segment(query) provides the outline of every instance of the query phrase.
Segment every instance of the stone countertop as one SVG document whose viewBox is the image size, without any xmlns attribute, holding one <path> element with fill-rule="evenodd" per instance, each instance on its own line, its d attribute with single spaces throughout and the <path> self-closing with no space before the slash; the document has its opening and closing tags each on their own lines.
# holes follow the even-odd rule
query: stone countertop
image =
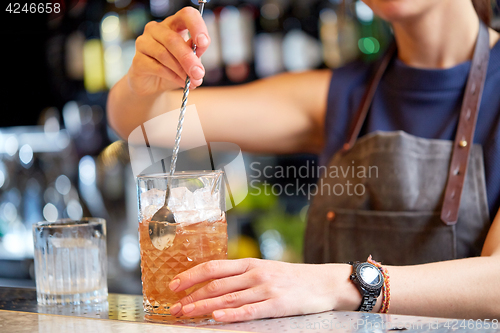
<svg viewBox="0 0 500 333">
<path fill-rule="evenodd" d="M 450 319 L 352 312 L 341 312 L 331 311 L 308 315 L 250 321 L 246 322 L 225 324 L 221 323 L 188 324 L 178 323 L 152 323 L 145 321 L 142 306 L 142 295 L 130 295 L 110 294 L 107 303 L 96 306 L 41 307 L 36 304 L 36 294 L 34 289 L 6 288 L 0 288 L 0 333 L 23 332 L 60 333 L 129 332 L 151 332 L 160 333 L 175 332 L 188 333 L 202 330 L 214 332 L 253 332 L 257 333 L 278 332 L 294 332 L 298 333 L 313 332 L 391 332 L 403 330 L 407 332 L 442 332 L 471 331 L 483 324 L 481 332 L 500 332 L 500 325 L 484 329 L 484 322 L 455 320 Z"/>
<path fill-rule="evenodd" d="M 0 310 L 0 332 L 11 333 L 33 332 L 48 333 L 109 333 L 113 332 L 132 333 L 140 332 L 143 333 L 160 333 L 183 332 L 187 333 L 194 332 L 199 332 L 199 329 L 169 325 L 138 322 L 130 322 L 117 320 L 103 319 L 97 319 L 80 317 L 32 313 Z"/>
</svg>

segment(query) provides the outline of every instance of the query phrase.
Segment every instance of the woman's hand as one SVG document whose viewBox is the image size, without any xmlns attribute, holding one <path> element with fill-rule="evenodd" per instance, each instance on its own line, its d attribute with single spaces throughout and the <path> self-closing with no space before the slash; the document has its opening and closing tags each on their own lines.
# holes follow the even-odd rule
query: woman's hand
<svg viewBox="0 0 500 333">
<path fill-rule="evenodd" d="M 215 260 L 198 265 L 174 277 L 169 286 L 173 291 L 181 291 L 191 287 L 196 284 L 212 280 L 207 284 L 184 298 L 178 303 L 172 306 L 170 310 L 173 315 L 197 316 L 211 313 L 215 320 L 226 322 L 242 321 L 260 318 L 278 317 L 320 312 L 334 309 L 339 310 L 353 310 L 357 308 L 361 301 L 360 293 L 349 279 L 351 271 L 351 266 L 346 264 L 324 264 L 320 265 L 306 264 L 293 264 L 284 262 L 255 259 L 241 259 L 237 260 Z"/>
<path fill-rule="evenodd" d="M 180 87 L 184 87 L 186 76 L 189 75 L 191 79 L 191 88 L 199 86 L 205 73 L 203 66 L 199 58 L 206 50 L 210 43 L 210 38 L 205 24 L 198 10 L 192 7 L 186 7 L 161 22 L 152 21 L 146 24 L 143 34 L 136 39 L 136 54 L 128 73 L 128 82 L 131 90 L 140 95 L 148 95 L 167 90 L 171 90 Z M 196 56 L 192 50 L 192 40 L 197 45 Z M 192 38 L 187 41 L 185 40 L 188 30 Z"/>
</svg>

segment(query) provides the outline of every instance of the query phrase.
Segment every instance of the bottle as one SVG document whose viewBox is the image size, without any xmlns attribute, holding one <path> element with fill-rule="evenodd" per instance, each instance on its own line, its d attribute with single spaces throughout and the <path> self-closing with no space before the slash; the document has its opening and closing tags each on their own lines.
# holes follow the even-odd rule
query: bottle
<svg viewBox="0 0 500 333">
<path fill-rule="evenodd" d="M 229 80 L 236 83 L 243 82 L 249 77 L 250 71 L 250 65 L 253 59 L 252 41 L 255 33 L 253 14 L 250 7 L 243 7 L 239 8 L 232 6 L 227 6 L 222 9 L 220 13 L 220 22 L 219 20 L 222 53 L 222 57 L 226 67 L 226 74 Z"/>
<path fill-rule="evenodd" d="M 260 8 L 260 14 L 258 32 L 254 39 L 255 72 L 258 78 L 274 75 L 284 70 L 283 55 L 282 51 L 283 33 L 282 23 L 285 12 L 285 7 L 288 3 L 283 1 L 271 0 L 265 0 Z"/>
<path fill-rule="evenodd" d="M 214 12 L 206 8 L 203 15 L 203 18 L 207 27 L 208 33 L 211 39 L 211 43 L 209 47 L 205 52 L 201 58 L 202 63 L 205 69 L 205 75 L 204 82 L 210 84 L 215 84 L 221 81 L 223 74 L 223 64 L 221 50 L 221 40 L 219 34 L 219 19 Z"/>
</svg>

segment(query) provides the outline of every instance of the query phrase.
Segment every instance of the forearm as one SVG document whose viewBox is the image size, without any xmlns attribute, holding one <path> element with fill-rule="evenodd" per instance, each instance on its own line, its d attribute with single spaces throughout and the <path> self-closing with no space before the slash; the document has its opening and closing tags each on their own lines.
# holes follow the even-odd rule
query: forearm
<svg viewBox="0 0 500 333">
<path fill-rule="evenodd" d="M 242 85 L 227 87 L 204 87 L 191 90 L 187 104 L 196 106 L 206 140 L 210 142 L 229 142 L 237 144 L 243 151 L 262 153 L 279 153 L 320 152 L 323 141 L 323 122 L 328 84 L 331 73 L 327 70 L 297 74 L 284 74 Z M 110 124 L 122 138 L 126 139 L 132 130 L 146 121 L 164 113 L 180 108 L 182 97 L 182 90 L 165 91 L 152 95 L 138 95 L 131 90 L 126 76 L 111 89 L 108 99 L 108 112 Z"/>
<path fill-rule="evenodd" d="M 439 317 L 486 319 L 500 318 L 500 255 L 462 259 L 411 266 L 388 266 L 391 286 L 391 298 L 390 313 Z M 380 307 L 380 300 L 377 305 L 378 310 Z"/>
<path fill-rule="evenodd" d="M 313 142 L 319 127 L 312 123 L 310 114 L 314 111 L 307 110 L 305 105 L 301 105 L 298 101 L 303 99 L 293 85 L 300 85 L 302 81 L 311 82 L 304 73 L 301 78 L 297 75 L 283 74 L 271 78 L 237 86 L 221 87 L 205 87 L 199 88 L 189 95 L 188 105 L 194 104 L 200 117 L 206 140 L 210 142 L 229 142 L 237 144 L 243 151 L 258 153 L 270 153 L 274 154 L 308 152 L 318 152 L 319 150 Z M 310 102 L 306 107 L 320 108 L 317 103 Z M 161 98 L 175 97 L 176 92 L 170 92 Z M 177 95 L 179 102 L 181 96 Z"/>
<path fill-rule="evenodd" d="M 131 89 L 127 81 L 128 79 L 126 74 L 122 79 L 113 86 L 108 95 L 107 108 L 108 121 L 110 125 L 125 141 L 132 130 L 146 121 L 151 117 L 151 111 L 162 92 L 149 95 L 138 95 Z"/>
<path fill-rule="evenodd" d="M 345 311 L 354 311 L 359 308 L 362 300 L 361 294 L 349 277 L 352 271 L 352 266 L 348 264 L 296 264 L 249 258 L 236 260 L 215 260 L 200 264 L 174 277 L 169 286 L 173 291 L 179 292 L 202 282 L 210 283 L 185 297 L 172 307 L 173 315 L 200 315 L 223 309 L 223 314 L 218 314 L 216 319 L 220 321 L 240 321 L 270 317 L 278 317 L 321 312 L 330 310 Z M 421 315 L 435 317 L 496 319 L 500 317 L 500 289 L 498 285 L 498 276 L 500 276 L 500 256 L 488 256 L 421 265 L 396 267 L 388 266 L 391 280 L 391 301 L 390 314 Z M 373 312 L 379 311 L 381 304 L 380 296 Z"/>
</svg>

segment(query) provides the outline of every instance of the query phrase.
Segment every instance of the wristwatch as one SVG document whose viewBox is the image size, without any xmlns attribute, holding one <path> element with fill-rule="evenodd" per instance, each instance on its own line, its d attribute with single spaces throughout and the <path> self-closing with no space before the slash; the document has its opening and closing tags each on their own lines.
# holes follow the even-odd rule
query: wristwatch
<svg viewBox="0 0 500 333">
<path fill-rule="evenodd" d="M 376 304 L 377 298 L 380 295 L 382 287 L 384 284 L 384 278 L 379 269 L 373 264 L 366 262 L 349 262 L 349 264 L 353 266 L 353 271 L 349 279 L 357 286 L 363 298 L 360 306 L 357 311 L 370 312 Z"/>
</svg>

